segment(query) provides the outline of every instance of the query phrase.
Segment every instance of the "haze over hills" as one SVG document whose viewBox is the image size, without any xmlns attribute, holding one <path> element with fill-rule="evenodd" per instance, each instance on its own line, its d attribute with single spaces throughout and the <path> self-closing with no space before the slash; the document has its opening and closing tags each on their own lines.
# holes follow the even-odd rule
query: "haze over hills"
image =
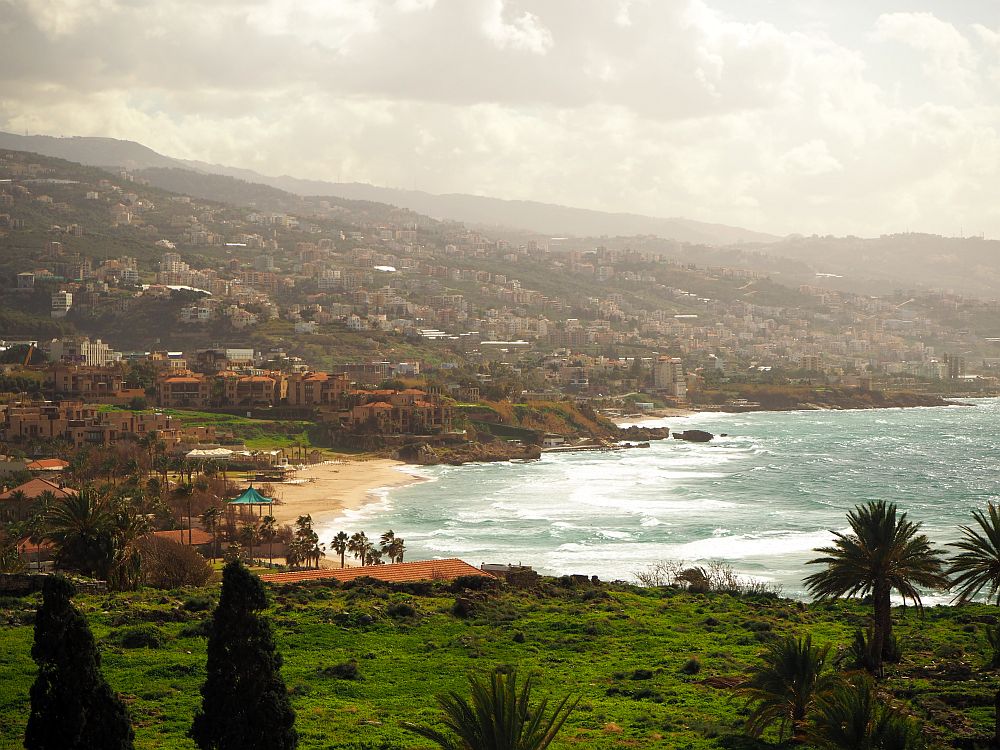
<svg viewBox="0 0 1000 750">
<path fill-rule="evenodd" d="M 594 211 L 528 201 L 509 201 L 463 194 L 441 195 L 354 183 L 335 183 L 284 176 L 270 178 L 250 170 L 167 157 L 138 143 L 107 138 L 26 136 L 0 132 L 0 148 L 26 150 L 103 168 L 127 167 L 157 187 L 213 200 L 273 211 L 308 211 L 309 198 L 322 197 L 351 211 L 361 211 L 374 221 L 390 214 L 398 221 L 409 210 L 413 223 L 425 223 L 428 216 L 549 237 L 565 235 L 576 238 L 562 245 L 582 249 L 598 244 L 639 247 L 690 262 L 743 267 L 770 275 L 788 285 L 806 284 L 865 294 L 881 294 L 903 288 L 935 289 L 992 299 L 1000 285 L 1000 242 L 978 238 L 950 238 L 918 233 L 894 234 L 876 238 L 799 236 L 779 238 L 719 224 Z"/>
<path fill-rule="evenodd" d="M 301 196 L 328 196 L 384 203 L 416 211 L 434 218 L 459 221 L 469 224 L 500 226 L 551 235 L 600 236 L 651 234 L 683 242 L 722 245 L 744 242 L 775 242 L 778 237 L 737 227 L 678 218 L 661 218 L 575 208 L 532 201 L 514 201 L 464 194 L 437 195 L 421 191 L 388 188 L 358 183 L 342 183 L 301 179 L 289 176 L 271 177 L 249 170 L 197 161 L 173 159 L 135 142 L 107 138 L 28 136 L 0 132 L 0 147 L 58 157 L 90 166 L 143 168 L 186 168 L 205 173 L 226 175 L 249 182 L 267 185 Z"/>
<path fill-rule="evenodd" d="M 138 142 L 99 137 L 57 137 L 42 135 L 19 135 L 0 131 L 0 148 L 37 153 L 46 156 L 60 158 L 88 166 L 107 167 L 125 167 L 131 169 L 150 167 L 186 167 L 183 163 L 160 154 Z"/>
</svg>

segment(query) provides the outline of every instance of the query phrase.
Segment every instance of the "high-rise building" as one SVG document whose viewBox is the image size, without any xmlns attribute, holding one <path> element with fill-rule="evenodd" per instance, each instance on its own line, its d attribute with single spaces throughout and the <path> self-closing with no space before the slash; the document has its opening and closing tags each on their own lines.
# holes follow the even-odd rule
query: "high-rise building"
<svg viewBox="0 0 1000 750">
<path fill-rule="evenodd" d="M 67 315 L 73 304 L 73 293 L 64 290 L 60 290 L 51 296 L 51 317 L 56 318 L 61 318 Z"/>
<path fill-rule="evenodd" d="M 673 358 L 661 355 L 654 366 L 654 388 L 664 391 L 671 397 L 681 399 L 686 399 L 687 390 L 683 362 L 680 358 Z"/>
</svg>

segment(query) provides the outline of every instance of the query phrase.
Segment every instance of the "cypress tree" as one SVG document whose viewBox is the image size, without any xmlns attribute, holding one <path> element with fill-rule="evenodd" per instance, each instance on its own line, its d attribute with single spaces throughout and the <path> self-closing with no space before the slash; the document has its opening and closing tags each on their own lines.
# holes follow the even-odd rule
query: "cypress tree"
<svg viewBox="0 0 1000 750">
<path fill-rule="evenodd" d="M 40 669 L 30 692 L 30 711 L 24 741 L 26 750 L 132 750 L 134 736 L 125 705 L 111 690 L 100 671 L 100 657 L 86 619 L 71 603 L 74 586 L 63 577 L 47 578 L 43 588 L 43 602 L 36 615 L 32 656 Z"/>
<path fill-rule="evenodd" d="M 267 606 L 265 590 L 259 578 L 248 571 L 238 559 L 225 565 L 220 599 L 213 618 L 207 647 L 207 677 L 201 689 L 202 707 L 195 717 L 189 734 L 201 750 L 294 750 L 299 739 L 294 726 L 295 717 L 280 670 L 282 660 L 276 649 L 270 624 L 259 612 Z"/>
</svg>

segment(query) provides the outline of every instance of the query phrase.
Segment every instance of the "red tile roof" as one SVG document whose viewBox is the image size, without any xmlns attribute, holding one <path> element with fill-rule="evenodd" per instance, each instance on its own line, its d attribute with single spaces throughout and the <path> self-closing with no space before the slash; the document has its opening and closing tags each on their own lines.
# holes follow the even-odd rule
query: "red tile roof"
<svg viewBox="0 0 1000 750">
<path fill-rule="evenodd" d="M 188 541 L 188 529 L 179 529 L 177 530 L 172 530 L 152 532 L 152 536 L 159 538 L 165 539 L 187 545 Z M 213 542 L 213 538 L 211 534 L 201 529 L 195 528 L 191 529 L 192 546 L 199 546 L 209 544 Z"/>
<path fill-rule="evenodd" d="M 40 478 L 34 478 L 25 483 L 0 494 L 0 500 L 9 500 L 11 496 L 14 492 L 21 491 L 30 499 L 35 499 L 45 492 L 50 492 L 57 497 L 68 497 L 77 495 L 76 490 L 66 487 L 60 487 L 56 484 Z"/>
<path fill-rule="evenodd" d="M 388 582 L 398 583 L 431 580 L 453 580 L 462 576 L 473 576 L 492 577 L 491 575 L 459 559 L 448 559 L 337 569 L 322 569 L 283 573 L 265 574 L 260 576 L 262 581 L 279 584 L 296 583 L 307 581 L 333 578 L 343 582 L 362 577 L 369 577 Z"/>
<path fill-rule="evenodd" d="M 26 468 L 31 471 L 58 471 L 67 468 L 70 462 L 57 458 L 44 458 L 32 461 L 27 464 Z"/>
</svg>

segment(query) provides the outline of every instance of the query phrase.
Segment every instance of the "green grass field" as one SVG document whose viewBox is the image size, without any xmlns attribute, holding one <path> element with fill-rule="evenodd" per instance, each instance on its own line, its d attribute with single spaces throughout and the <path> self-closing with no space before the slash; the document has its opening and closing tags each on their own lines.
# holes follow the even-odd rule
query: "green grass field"
<svg viewBox="0 0 1000 750">
<path fill-rule="evenodd" d="M 855 627 L 863 625 L 866 610 L 858 604 L 808 606 L 789 600 L 749 599 L 617 586 L 566 586 L 550 581 L 537 593 L 511 590 L 476 601 L 471 618 L 463 619 L 451 614 L 456 595 L 439 583 L 425 596 L 365 585 L 347 589 L 314 584 L 273 589 L 270 615 L 285 662 L 283 673 L 296 709 L 302 749 L 394 749 L 431 747 L 400 728 L 400 721 L 435 722 L 434 693 L 465 688 L 465 673 L 509 664 L 537 676 L 540 693 L 580 695 L 580 703 L 553 748 L 751 749 L 776 746 L 742 737 L 743 706 L 728 687 L 747 673 L 767 640 L 782 635 L 812 633 L 815 642 L 846 646 Z M 204 675 L 206 640 L 194 631 L 210 614 L 205 591 L 147 591 L 135 594 L 91 595 L 76 598 L 102 647 L 104 671 L 113 689 L 125 695 L 136 727 L 137 748 L 194 748 L 185 733 L 200 699 L 198 691 Z M 886 684 L 901 702 L 927 723 L 935 747 L 950 746 L 954 737 L 984 736 L 991 730 L 995 676 L 980 669 L 987 652 L 983 623 L 993 617 L 994 607 L 930 608 L 922 620 L 914 610 L 894 613 L 905 654 L 902 663 L 890 666 Z M 35 667 L 29 655 L 32 638 L 31 618 L 38 597 L 0 600 L 0 747 L 19 747 Z M 144 625 L 154 628 L 164 639 L 159 648 L 124 649 L 117 640 L 125 628 Z M 359 662 L 359 680 L 332 677 L 327 668 L 351 660 Z M 417 610 L 414 617 L 391 617 L 388 607 L 404 601 Z M 686 666 L 692 658 L 701 665 L 697 673 Z"/>
</svg>

